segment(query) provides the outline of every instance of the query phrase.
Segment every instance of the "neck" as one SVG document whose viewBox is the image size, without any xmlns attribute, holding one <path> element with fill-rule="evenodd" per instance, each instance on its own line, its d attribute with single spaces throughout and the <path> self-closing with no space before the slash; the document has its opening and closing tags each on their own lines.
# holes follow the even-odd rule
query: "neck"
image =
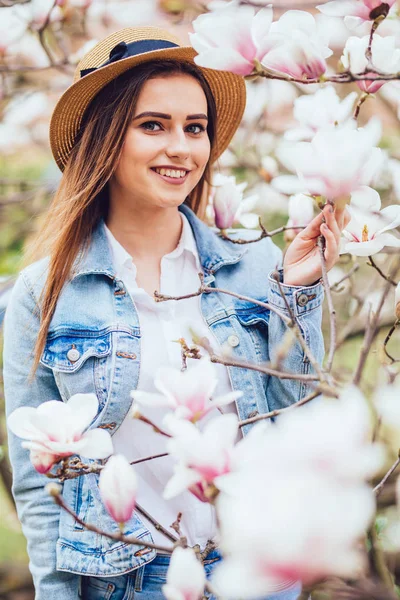
<svg viewBox="0 0 400 600">
<path fill-rule="evenodd" d="M 111 232 L 117 240 L 135 260 L 148 259 L 160 260 L 164 255 L 173 251 L 178 244 L 182 230 L 182 220 L 177 207 L 165 208 L 152 207 L 148 209 L 136 207 L 129 207 L 129 209 L 117 212 L 110 207 L 109 214 L 106 223 Z"/>
</svg>

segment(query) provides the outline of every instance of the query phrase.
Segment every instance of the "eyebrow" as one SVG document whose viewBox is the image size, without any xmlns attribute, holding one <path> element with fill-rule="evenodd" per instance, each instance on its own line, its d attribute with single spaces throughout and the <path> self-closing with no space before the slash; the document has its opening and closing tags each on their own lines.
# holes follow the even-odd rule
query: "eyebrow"
<svg viewBox="0 0 400 600">
<path fill-rule="evenodd" d="M 136 120 L 140 118 L 147 117 L 157 117 L 159 118 L 171 120 L 171 115 L 163 113 L 148 111 L 141 113 L 135 117 L 134 118 L 133 120 Z M 187 115 L 186 119 L 189 120 L 200 119 L 204 119 L 208 121 L 208 116 L 202 113 L 201 113 L 199 114 Z"/>
</svg>

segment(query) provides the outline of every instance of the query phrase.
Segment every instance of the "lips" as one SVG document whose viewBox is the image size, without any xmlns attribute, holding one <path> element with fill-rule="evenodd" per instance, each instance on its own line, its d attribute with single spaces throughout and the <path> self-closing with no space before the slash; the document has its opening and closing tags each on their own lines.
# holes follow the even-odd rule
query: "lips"
<svg viewBox="0 0 400 600">
<path fill-rule="evenodd" d="M 155 174 L 155 175 L 163 180 L 168 183 L 175 185 L 180 185 L 184 183 L 187 179 L 190 172 L 191 171 L 187 171 L 184 177 L 173 177 L 165 175 L 162 175 L 155 170 L 155 168 L 151 168 L 151 169 Z"/>
</svg>

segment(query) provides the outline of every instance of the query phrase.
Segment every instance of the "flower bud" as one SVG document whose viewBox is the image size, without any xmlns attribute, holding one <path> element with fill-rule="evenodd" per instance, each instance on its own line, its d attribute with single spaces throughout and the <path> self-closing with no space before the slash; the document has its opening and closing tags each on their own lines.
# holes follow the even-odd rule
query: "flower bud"
<svg viewBox="0 0 400 600">
<path fill-rule="evenodd" d="M 126 458 L 122 455 L 114 455 L 110 457 L 100 475 L 99 482 L 99 488 L 101 497 L 104 504 L 111 517 L 118 523 L 126 523 L 132 516 L 135 506 L 137 487 L 137 478 L 134 470 Z"/>
<path fill-rule="evenodd" d="M 49 495 L 53 497 L 56 497 L 60 495 L 62 491 L 62 487 L 60 484 L 54 483 L 50 483 L 45 486 L 46 491 Z"/>
</svg>

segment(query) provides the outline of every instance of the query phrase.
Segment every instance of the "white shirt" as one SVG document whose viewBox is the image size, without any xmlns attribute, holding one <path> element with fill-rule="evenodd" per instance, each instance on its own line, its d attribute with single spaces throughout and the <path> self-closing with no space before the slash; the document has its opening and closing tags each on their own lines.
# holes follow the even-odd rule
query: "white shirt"
<svg viewBox="0 0 400 600">
<path fill-rule="evenodd" d="M 141 354 L 138 390 L 156 392 L 153 381 L 158 367 L 163 366 L 182 368 L 181 345 L 173 340 L 183 337 L 190 347 L 192 343 L 190 328 L 201 336 L 206 336 L 215 350 L 220 350 L 207 325 L 200 310 L 200 296 L 178 301 L 157 302 L 143 289 L 138 287 L 136 280 L 136 268 L 132 258 L 106 227 L 106 232 L 111 246 L 116 274 L 123 282 L 137 309 L 141 333 Z M 189 545 L 199 544 L 202 550 L 209 539 L 214 539 L 216 532 L 215 510 L 211 505 L 200 501 L 188 491 L 168 501 L 162 498 L 164 488 L 173 473 L 174 460 L 168 456 L 135 465 L 135 470 L 138 476 L 138 491 L 137 502 L 167 530 L 176 535 L 170 527 L 176 520 L 178 513 L 182 513 L 180 528 L 181 534 L 187 537 Z M 185 295 L 198 289 L 200 284 L 199 274 L 202 270 L 191 226 L 184 214 L 180 213 L 183 225 L 181 237 L 176 249 L 161 259 L 160 293 L 175 296 Z M 166 452 L 166 438 L 154 432 L 150 426 L 130 417 L 129 413 L 113 437 L 115 453 L 122 453 L 130 461 Z M 218 385 L 214 395 L 218 396 L 232 391 L 227 367 L 217 364 Z M 158 408 L 141 408 L 142 413 L 162 429 L 162 420 L 168 409 Z M 148 519 L 142 518 L 157 543 L 165 545 L 167 538 L 158 532 Z M 201 426 L 220 412 L 215 409 L 202 419 Z M 226 407 L 226 411 L 237 411 L 233 402 Z M 187 359 L 188 370 L 193 365 L 194 359 Z"/>
</svg>

